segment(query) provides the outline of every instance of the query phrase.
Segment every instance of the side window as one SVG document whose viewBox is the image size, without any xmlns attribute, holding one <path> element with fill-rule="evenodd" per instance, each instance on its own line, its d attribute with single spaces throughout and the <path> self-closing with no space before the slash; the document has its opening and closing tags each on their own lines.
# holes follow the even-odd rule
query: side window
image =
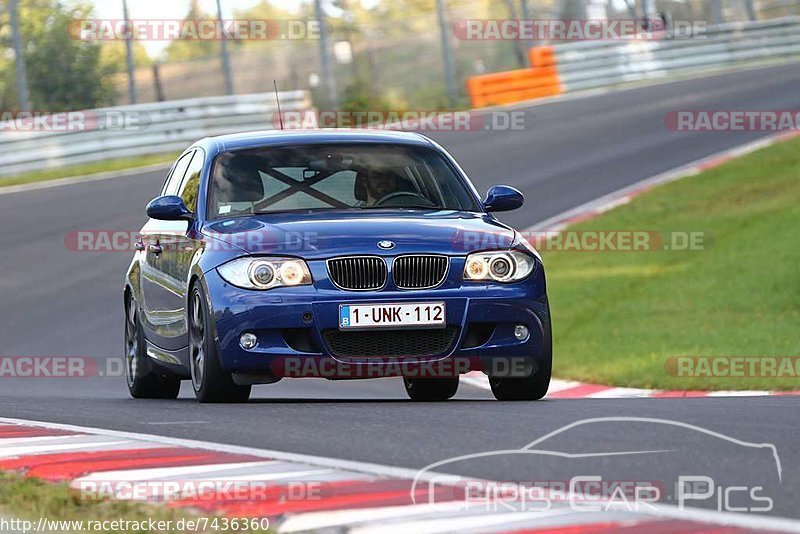
<svg viewBox="0 0 800 534">
<path fill-rule="evenodd" d="M 186 170 L 190 162 L 195 151 L 190 151 L 178 160 L 170 177 L 165 185 L 162 195 L 176 195 Z"/>
<path fill-rule="evenodd" d="M 183 200 L 188 209 L 195 213 L 197 206 L 197 199 L 199 190 L 200 178 L 204 163 L 204 159 L 202 155 L 202 151 L 197 150 L 194 157 L 191 162 L 186 171 L 184 179 L 178 194 Z"/>
</svg>

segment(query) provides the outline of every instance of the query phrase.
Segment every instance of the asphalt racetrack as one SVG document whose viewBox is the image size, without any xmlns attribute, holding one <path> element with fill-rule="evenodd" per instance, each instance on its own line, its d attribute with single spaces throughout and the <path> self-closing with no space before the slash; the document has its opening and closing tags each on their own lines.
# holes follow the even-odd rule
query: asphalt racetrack
<svg viewBox="0 0 800 534">
<path fill-rule="evenodd" d="M 652 422 L 596 422 L 576 427 L 553 438 L 549 448 L 567 452 L 656 451 L 623 460 L 600 458 L 570 462 L 549 459 L 527 467 L 510 457 L 493 457 L 486 461 L 456 462 L 438 470 L 495 479 L 518 480 L 529 467 L 539 480 L 565 480 L 577 472 L 597 474 L 609 479 L 673 481 L 680 474 L 700 473 L 713 477 L 718 486 L 761 485 L 774 501 L 773 515 L 800 518 L 800 413 L 797 397 L 666 399 L 558 399 L 527 403 L 496 402 L 489 392 L 463 383 L 455 400 L 443 403 L 408 403 L 399 379 L 329 382 L 319 379 L 285 380 L 277 384 L 255 387 L 252 402 L 245 405 L 198 405 L 187 382 L 178 401 L 133 401 L 128 395 L 123 376 L 70 379 L 0 379 L 0 416 L 66 423 L 205 440 L 413 468 L 460 455 L 502 449 L 517 449 L 576 420 L 611 416 L 657 418 L 695 425 L 746 442 L 774 444 L 780 460 L 780 478 L 772 455 L 705 434 Z M 525 115 L 525 130 L 430 133 L 456 157 L 481 192 L 498 182 L 516 186 L 526 194 L 526 206 L 501 218 L 521 229 L 635 182 L 768 134 L 764 133 L 688 133 L 667 130 L 663 116 L 671 110 L 800 109 L 800 66 L 794 64 L 682 81 L 519 108 Z M 122 283 L 130 252 L 72 252 L 65 245 L 65 235 L 74 230 L 138 230 L 145 220 L 144 205 L 159 192 L 165 172 L 159 171 L 112 179 L 1 195 L 0 275 L 0 356 L 88 356 L 101 359 L 122 357 L 123 335 Z M 717 508 L 717 501 L 709 498 L 696 506 Z"/>
</svg>

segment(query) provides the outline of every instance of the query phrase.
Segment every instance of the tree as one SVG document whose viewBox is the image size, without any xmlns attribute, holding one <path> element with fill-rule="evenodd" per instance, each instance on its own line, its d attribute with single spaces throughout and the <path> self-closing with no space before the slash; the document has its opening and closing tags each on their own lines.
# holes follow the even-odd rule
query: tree
<svg viewBox="0 0 800 534">
<path fill-rule="evenodd" d="M 216 40 L 205 40 L 194 38 L 187 36 L 187 37 L 171 41 L 164 51 L 165 59 L 169 62 L 179 62 L 209 57 L 220 53 L 220 43 Z M 216 19 L 216 17 L 204 12 L 199 5 L 199 0 L 192 0 L 187 15 L 183 18 L 184 22 L 195 23 L 195 21 Z"/>
<path fill-rule="evenodd" d="M 91 18 L 91 7 L 83 5 L 72 5 L 68 7 L 55 0 L 21 0 L 18 8 L 30 95 L 31 106 L 37 110 L 59 111 L 91 108 L 109 104 L 113 100 L 114 89 L 107 77 L 108 72 L 101 64 L 101 46 L 98 42 L 78 40 L 71 31 L 76 20 Z M 0 64 L 3 76 L 0 94 L 3 110 L 18 107 L 13 60 Z M 2 45 L 7 46 L 7 36 L 4 30 Z M 5 23 L 8 13 L 4 13 Z"/>
<path fill-rule="evenodd" d="M 101 46 L 97 43 L 75 39 L 69 32 L 70 25 L 75 19 L 88 18 L 90 11 L 87 7 L 78 7 L 73 10 L 64 9 L 60 4 L 56 4 L 48 17 L 43 20 L 39 33 L 26 44 L 26 58 L 32 105 L 50 110 L 59 111 L 73 109 L 89 108 L 109 104 L 115 92 L 105 78 L 108 73 L 101 66 Z"/>
<path fill-rule="evenodd" d="M 101 65 L 104 70 L 114 73 L 121 73 L 126 71 L 126 47 L 124 41 L 117 40 L 113 41 L 106 41 L 101 46 Z M 152 65 L 152 61 L 147 51 L 141 42 L 135 40 L 132 42 L 133 50 L 133 61 L 135 67 L 148 67 Z"/>
</svg>

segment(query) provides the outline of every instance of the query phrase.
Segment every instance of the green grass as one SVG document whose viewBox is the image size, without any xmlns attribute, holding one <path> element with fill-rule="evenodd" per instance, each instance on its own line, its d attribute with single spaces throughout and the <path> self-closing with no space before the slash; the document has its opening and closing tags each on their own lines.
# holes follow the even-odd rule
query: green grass
<svg viewBox="0 0 800 534">
<path fill-rule="evenodd" d="M 199 523 L 207 526 L 206 530 L 192 528 L 192 532 L 223 532 L 221 528 L 211 529 L 211 521 L 219 516 L 197 513 L 191 510 L 179 508 L 170 508 L 158 505 L 120 501 L 106 501 L 96 502 L 80 500 L 74 492 L 69 491 L 67 485 L 62 483 L 54 484 L 12 473 L 0 472 L 0 517 L 33 521 L 34 527 L 41 517 L 51 521 L 109 521 L 124 520 L 142 523 L 142 529 L 104 529 L 103 532 L 132 534 L 152 532 L 147 527 L 147 521 L 171 521 L 172 527 L 158 532 L 170 533 L 187 532 L 177 528 L 181 520 L 197 520 L 204 517 L 209 518 L 207 523 Z M 227 532 L 268 532 L 265 530 L 247 530 L 230 528 Z M 58 532 L 70 532 L 69 527 L 63 525 Z M 89 530 L 88 526 L 83 530 Z"/>
<path fill-rule="evenodd" d="M 676 389 L 738 389 L 799 390 L 800 380 L 797 376 L 688 378 L 668 373 L 665 364 L 671 356 L 800 356 L 800 139 L 770 147 L 701 174 L 659 187 L 595 219 L 576 225 L 569 230 L 615 230 L 702 231 L 714 237 L 703 251 L 604 252 L 544 251 L 554 330 L 554 374 L 560 378 L 633 387 Z"/>
<path fill-rule="evenodd" d="M 161 163 L 168 165 L 176 158 L 178 154 L 171 153 L 167 154 L 147 155 L 133 157 L 112 159 L 84 164 L 46 169 L 4 177 L 0 177 L 0 187 L 38 182 L 62 178 L 88 175 L 108 171 L 115 171 Z"/>
</svg>

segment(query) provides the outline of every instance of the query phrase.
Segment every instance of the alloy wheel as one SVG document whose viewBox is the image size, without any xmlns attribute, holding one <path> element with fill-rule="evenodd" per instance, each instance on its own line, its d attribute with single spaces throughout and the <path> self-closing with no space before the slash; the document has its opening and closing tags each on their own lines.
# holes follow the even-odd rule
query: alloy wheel
<svg viewBox="0 0 800 534">
<path fill-rule="evenodd" d="M 190 344 L 190 369 L 193 386 L 196 392 L 202 387 L 204 378 L 205 354 L 205 321 L 201 299 L 199 292 L 194 292 L 192 299 L 189 330 Z"/>
<path fill-rule="evenodd" d="M 138 338 L 138 327 L 137 320 L 138 320 L 135 302 L 133 298 L 129 298 L 126 316 L 125 343 L 126 341 L 126 375 L 128 386 L 133 387 L 135 378 L 138 376 L 139 369 L 138 354 L 139 347 Z"/>
</svg>

